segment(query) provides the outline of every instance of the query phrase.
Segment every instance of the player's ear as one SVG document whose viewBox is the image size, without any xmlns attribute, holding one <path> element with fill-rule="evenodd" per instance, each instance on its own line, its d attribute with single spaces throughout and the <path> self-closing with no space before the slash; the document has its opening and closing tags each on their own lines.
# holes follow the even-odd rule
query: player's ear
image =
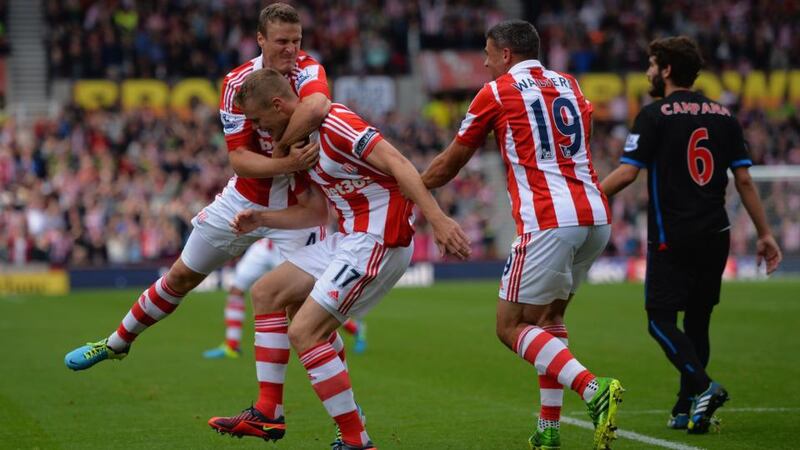
<svg viewBox="0 0 800 450">
<path fill-rule="evenodd" d="M 504 63 L 509 64 L 512 58 L 512 53 L 511 49 L 507 48 L 502 48 L 503 55 L 502 55 Z"/>
<path fill-rule="evenodd" d="M 283 107 L 284 99 L 278 96 L 276 96 L 271 99 L 272 107 L 278 112 L 282 111 Z"/>
<path fill-rule="evenodd" d="M 266 36 L 264 36 L 260 31 L 258 32 L 257 33 L 257 42 L 260 48 L 261 46 L 262 50 L 263 48 L 266 44 Z"/>
<path fill-rule="evenodd" d="M 660 73 L 663 79 L 665 80 L 670 77 L 671 73 L 671 65 L 667 65 L 663 68 L 660 68 Z"/>
</svg>

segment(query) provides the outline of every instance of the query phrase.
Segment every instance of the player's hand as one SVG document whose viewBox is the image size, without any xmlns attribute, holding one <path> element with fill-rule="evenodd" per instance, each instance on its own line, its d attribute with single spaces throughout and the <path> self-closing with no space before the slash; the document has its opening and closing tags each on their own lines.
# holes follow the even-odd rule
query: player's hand
<svg viewBox="0 0 800 450">
<path fill-rule="evenodd" d="M 286 157 L 290 158 L 295 171 L 307 170 L 315 165 L 319 159 L 320 146 L 318 140 L 307 139 L 296 143 L 289 148 L 289 153 Z"/>
<path fill-rule="evenodd" d="M 757 242 L 757 257 L 756 261 L 758 266 L 760 267 L 763 261 L 766 261 L 766 268 L 767 274 L 771 274 L 777 269 L 779 264 L 782 260 L 782 253 L 777 243 L 772 235 L 766 235 L 766 236 L 759 238 Z"/>
<path fill-rule="evenodd" d="M 447 253 L 452 254 L 462 259 L 467 259 L 471 252 L 470 241 L 466 234 L 458 224 L 452 219 L 444 215 L 442 218 L 436 221 L 431 221 L 436 244 L 442 257 Z"/>
<path fill-rule="evenodd" d="M 262 226 L 259 219 L 259 211 L 251 209 L 246 209 L 239 212 L 230 223 L 231 229 L 238 235 L 246 234 Z"/>
</svg>

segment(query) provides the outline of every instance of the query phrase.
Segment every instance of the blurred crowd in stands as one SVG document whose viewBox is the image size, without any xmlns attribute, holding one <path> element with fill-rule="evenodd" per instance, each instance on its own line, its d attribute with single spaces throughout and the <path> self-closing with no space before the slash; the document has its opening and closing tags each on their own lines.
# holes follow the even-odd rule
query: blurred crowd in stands
<svg viewBox="0 0 800 450">
<path fill-rule="evenodd" d="M 0 58 L 6 56 L 10 51 L 10 46 L 8 36 L 8 0 L 0 0 Z"/>
<path fill-rule="evenodd" d="M 527 16 L 536 26 L 542 36 L 542 50 L 546 54 L 549 67 L 554 70 L 566 70 L 574 72 L 643 70 L 647 66 L 646 45 L 654 38 L 681 34 L 693 37 L 701 47 L 709 70 L 787 69 L 800 59 L 800 4 L 793 1 L 725 0 L 702 2 L 687 0 L 660 1 L 656 0 L 563 0 L 542 2 L 528 1 L 522 2 Z"/>
<path fill-rule="evenodd" d="M 739 70 L 788 68 L 792 61 L 800 61 L 800 6 L 794 1 L 725 0 L 715 1 L 566 0 L 541 2 L 520 1 L 524 16 L 538 27 L 547 64 L 553 69 L 573 72 L 635 70 L 646 68 L 646 43 L 658 36 L 685 34 L 694 37 L 701 46 L 710 70 L 735 69 Z M 218 78 L 257 52 L 255 36 L 258 12 L 264 2 L 249 0 L 199 1 L 169 0 L 93 0 L 75 1 L 47 0 L 45 14 L 48 32 L 46 38 L 51 76 L 59 78 L 108 78 L 153 77 L 165 79 L 193 76 Z M 395 74 L 408 72 L 414 49 L 483 48 L 485 30 L 505 17 L 495 0 L 310 0 L 291 2 L 299 9 L 304 30 L 304 45 L 329 67 L 332 76 L 343 74 Z M 0 28 L 0 50 L 4 35 Z"/>
<path fill-rule="evenodd" d="M 57 78 L 151 78 L 168 79 L 194 76 L 220 78 L 232 68 L 257 54 L 256 32 L 258 15 L 263 2 L 248 0 L 196 1 L 156 0 L 146 1 L 118 0 L 74 1 L 46 0 L 47 44 L 50 54 L 50 75 Z M 412 1 L 398 0 L 364 1 L 340 0 L 311 0 L 293 3 L 299 11 L 303 28 L 303 45 L 329 67 L 329 75 L 403 73 L 409 70 L 409 36 L 415 36 L 419 44 L 431 48 L 457 47 L 480 48 L 483 44 L 483 34 L 488 25 L 500 20 L 502 16 L 489 0 L 462 0 L 454 1 L 428 0 Z"/>
<path fill-rule="evenodd" d="M 190 230 L 190 218 L 211 200 L 232 175 L 216 110 L 197 103 L 189 114 L 160 116 L 151 110 L 122 111 L 114 108 L 89 112 L 68 104 L 56 117 L 39 119 L 27 127 L 8 118 L 0 127 L 0 263 L 42 261 L 60 265 L 96 265 L 167 262 L 177 256 Z M 687 1 L 590 0 L 551 2 L 522 2 L 523 11 L 542 33 L 544 60 L 551 68 L 579 73 L 589 71 L 643 71 L 646 66 L 646 45 L 652 37 L 682 33 L 698 38 L 712 71 L 784 68 L 800 59 L 800 5 L 790 2 L 729 0 L 707 4 Z M 163 0 L 136 2 L 128 0 L 45 1 L 50 75 L 54 78 L 146 78 L 177 79 L 190 76 L 219 78 L 233 67 L 259 53 L 253 34 L 260 1 L 203 2 Z M 483 30 L 504 17 L 493 0 L 296 1 L 304 26 L 304 47 L 320 58 L 332 79 L 341 74 L 398 74 L 412 70 L 409 48 L 483 48 Z M 497 169 L 486 170 L 494 147 L 490 141 L 453 183 L 435 192 L 443 207 L 461 223 L 473 241 L 473 258 L 506 258 L 509 242 L 499 242 L 495 204 L 505 202 L 504 179 L 490 179 Z M 473 92 L 432 99 L 420 115 L 404 116 L 395 113 L 370 119 L 421 169 L 452 139 Z M 790 104 L 776 111 L 744 110 L 731 103 L 744 127 L 755 164 L 800 164 L 800 111 Z M 625 190 L 613 202 L 615 225 L 607 255 L 639 255 L 643 253 L 646 231 L 646 189 L 642 175 L 639 188 Z M 759 183 L 773 226 L 786 253 L 800 255 L 800 185 L 779 181 Z M 601 177 L 615 168 L 628 131 L 627 112 L 594 122 L 591 147 L 596 169 Z M 736 195 L 730 199 L 734 254 L 753 253 L 754 233 Z M 427 224 L 420 217 L 415 259 L 438 259 Z M 0 49 L 5 35 L 0 14 Z M 0 0 L 0 13 L 8 3 Z"/>
</svg>

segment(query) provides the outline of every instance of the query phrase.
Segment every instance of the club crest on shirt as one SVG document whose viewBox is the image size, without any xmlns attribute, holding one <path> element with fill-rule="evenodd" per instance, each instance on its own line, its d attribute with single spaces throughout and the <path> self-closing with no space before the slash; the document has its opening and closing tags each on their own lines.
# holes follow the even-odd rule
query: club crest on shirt
<svg viewBox="0 0 800 450">
<path fill-rule="evenodd" d="M 376 129 L 372 128 L 368 128 L 356 141 L 354 144 L 353 151 L 355 155 L 361 158 L 364 152 L 371 141 L 378 133 Z"/>
<path fill-rule="evenodd" d="M 630 152 L 636 150 L 638 147 L 638 141 L 641 135 L 637 134 L 629 134 L 627 137 L 624 147 L 624 151 L 626 152 Z"/>
</svg>

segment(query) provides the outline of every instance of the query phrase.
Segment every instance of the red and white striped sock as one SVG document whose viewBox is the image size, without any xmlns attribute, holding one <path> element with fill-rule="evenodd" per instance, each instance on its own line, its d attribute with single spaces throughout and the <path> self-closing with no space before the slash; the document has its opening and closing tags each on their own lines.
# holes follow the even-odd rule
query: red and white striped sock
<svg viewBox="0 0 800 450">
<path fill-rule="evenodd" d="M 107 344 L 113 349 L 119 351 L 127 349 L 130 345 L 144 330 L 166 317 L 176 309 L 185 295 L 178 293 L 167 285 L 165 277 L 161 277 L 142 293 L 139 299 L 135 302 L 118 327 L 116 331 L 109 336 Z"/>
<path fill-rule="evenodd" d="M 528 326 L 521 331 L 515 342 L 514 350 L 524 359 L 534 365 L 539 373 L 545 374 L 557 380 L 560 385 L 569 387 L 583 397 L 585 401 L 589 401 L 594 393 L 592 389 L 587 389 L 588 384 L 595 379 L 594 375 L 575 359 L 567 347 L 556 337 L 537 326 Z"/>
<path fill-rule="evenodd" d="M 346 362 L 345 347 L 343 339 L 340 334 L 335 330 L 330 336 L 328 342 L 332 347 L 336 351 L 339 358 L 342 362 L 346 370 L 348 370 L 347 364 Z"/>
<path fill-rule="evenodd" d="M 538 427 L 541 431 L 546 427 L 558 427 L 563 403 L 563 386 L 554 378 L 544 373 L 540 373 L 538 378 L 540 390 L 540 412 L 538 422 Z M 568 345 L 568 336 L 566 327 L 562 324 L 558 325 L 548 325 L 541 328 L 557 338 L 566 346 Z"/>
<path fill-rule="evenodd" d="M 245 316 L 246 308 L 245 300 L 243 296 L 236 294 L 229 294 L 227 298 L 226 305 L 224 311 L 226 330 L 225 336 L 227 347 L 238 351 L 240 349 L 242 336 L 242 327 Z"/>
<path fill-rule="evenodd" d="M 283 391 L 285 378 L 290 352 L 290 346 L 288 336 L 288 320 L 284 311 L 276 313 L 255 315 L 255 354 L 257 378 L 259 383 L 259 398 L 255 405 L 256 409 L 269 418 L 274 419 L 283 415 Z"/>
<path fill-rule="evenodd" d="M 358 447 L 364 446 L 369 442 L 369 438 L 357 410 L 348 372 L 334 349 L 327 341 L 312 348 L 300 355 L 300 359 L 307 371 L 314 389 L 329 414 L 336 422 L 342 433 L 342 440 L 348 445 Z"/>
</svg>

